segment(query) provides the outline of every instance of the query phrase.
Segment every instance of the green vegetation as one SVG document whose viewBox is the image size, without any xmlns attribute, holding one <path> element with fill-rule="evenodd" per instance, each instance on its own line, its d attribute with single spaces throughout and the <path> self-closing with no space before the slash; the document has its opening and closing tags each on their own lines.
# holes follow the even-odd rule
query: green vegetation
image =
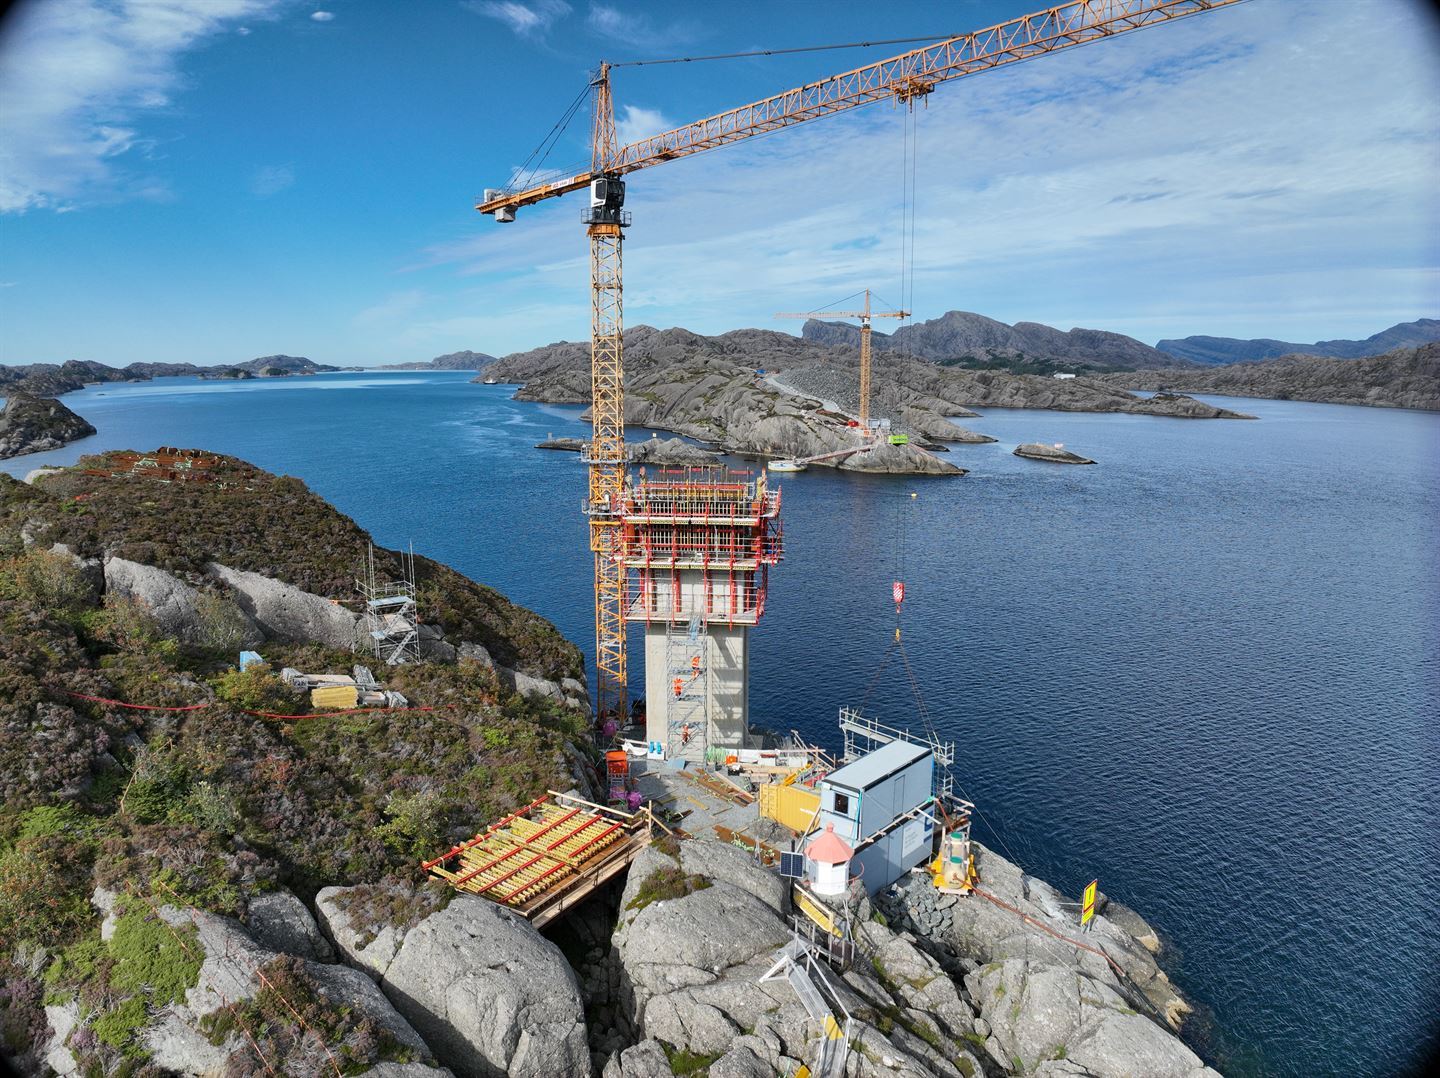
<svg viewBox="0 0 1440 1078">
<path fill-rule="evenodd" d="M 303 961 L 283 954 L 260 968 L 261 987 L 252 998 L 219 1009 L 202 1020 L 202 1026 L 213 1044 L 220 1045 L 238 1031 L 239 1051 L 229 1059 L 226 1072 L 236 1074 L 258 1073 L 267 1068 L 265 1061 L 292 1059 L 320 1052 L 327 1072 L 332 1059 L 342 1075 L 360 1074 L 381 1062 L 430 1062 L 423 1053 L 400 1041 L 389 1029 L 345 1001 L 334 999 L 307 971 Z"/>
<path fill-rule="evenodd" d="M 142 478 L 84 475 L 83 467 L 108 466 L 110 455 L 83 458 L 78 467 L 43 478 L 40 485 L 54 500 L 31 507 L 43 509 L 46 543 L 61 542 L 85 557 L 108 552 L 184 575 L 200 576 L 211 561 L 276 578 L 319 595 L 350 598 L 370 548 L 367 534 L 292 476 L 273 476 L 234 458 L 220 457 L 219 482 L 165 484 Z M 581 675 L 580 653 L 545 620 L 513 604 L 498 593 L 428 558 L 416 557 L 417 582 L 427 618 L 444 626 L 450 639 L 481 643 L 498 662 L 549 678 Z M 399 553 L 376 548 L 376 572 L 383 579 L 396 579 L 401 572 Z M 25 486 L 7 478 L 6 486 Z"/>
<path fill-rule="evenodd" d="M 375 939 L 375 929 L 388 925 L 403 933 L 432 913 L 445 908 L 456 893 L 446 882 L 430 879 L 418 887 L 395 883 L 357 885 L 336 898 L 338 908 L 346 914 L 353 928 L 358 932 L 357 945 L 362 949 Z"/>
<path fill-rule="evenodd" d="M 1080 375 L 1104 373 L 1120 369 L 1109 366 L 1066 360 L 1047 359 L 1042 357 L 1027 358 L 1024 353 L 1010 353 L 988 350 L 984 357 L 970 353 L 937 361 L 937 365 L 943 367 L 990 371 L 1000 371 L 1020 375 L 1036 375 L 1047 376 L 1057 373 L 1071 373 Z"/>
<path fill-rule="evenodd" d="M 666 866 L 655 870 L 641 882 L 635 896 L 627 906 L 628 909 L 640 910 L 654 902 L 680 898 L 710 886 L 710 881 L 702 876 L 687 874 L 680 868 Z"/>
<path fill-rule="evenodd" d="M 135 1035 L 157 1008 L 184 994 L 200 966 L 191 925 L 165 925 L 145 901 L 122 896 L 113 940 L 101 943 L 91 895 L 96 888 L 242 917 L 249 897 L 281 885 L 307 897 L 324 884 L 367 883 L 351 913 L 359 924 L 412 923 L 451 899 L 448 887 L 415 885 L 418 861 L 550 788 L 570 785 L 564 745 L 588 746 L 588 717 L 551 700 L 516 698 L 480 663 L 428 663 L 384 670 L 385 683 L 425 710 L 311 717 L 308 699 L 285 686 L 275 669 L 348 670 L 356 656 L 314 644 L 266 644 L 267 666 L 234 670 L 241 618 L 232 598 L 200 574 L 210 560 L 275 577 L 319 594 L 350 595 L 368 546 L 368 536 L 295 481 L 226 460 L 223 483 L 159 483 L 146 478 L 87 476 L 77 467 L 32 487 L 0 474 L 0 941 L 0 1040 L 16 1055 L 45 1038 L 44 1002 L 74 1001 L 81 1013 L 71 1044 L 84 1073 L 124 1075 L 149 1068 Z M 450 639 L 480 642 L 501 663 L 551 678 L 581 673 L 579 654 L 550 624 L 440 565 L 416 558 L 424 610 L 444 624 Z M 98 572 L 48 548 L 58 541 L 86 558 L 112 553 L 169 569 L 201 590 L 202 631 L 197 643 L 168 639 L 142 602 L 102 595 Z M 317 990 L 316 1007 L 336 1015 L 331 1051 L 344 1042 L 347 1064 L 403 1057 L 405 1050 L 350 1020 Z M 397 570 L 392 554 L 377 551 L 382 576 Z M 107 699 L 171 710 L 146 711 L 115 707 Z M 294 722 L 260 718 L 251 710 L 299 716 Z"/>
<path fill-rule="evenodd" d="M 675 1048 L 662 1040 L 661 1044 L 666 1054 L 672 1074 L 686 1078 L 697 1078 L 708 1074 L 710 1066 L 718 1060 L 723 1053 L 701 1054 Z"/>
</svg>

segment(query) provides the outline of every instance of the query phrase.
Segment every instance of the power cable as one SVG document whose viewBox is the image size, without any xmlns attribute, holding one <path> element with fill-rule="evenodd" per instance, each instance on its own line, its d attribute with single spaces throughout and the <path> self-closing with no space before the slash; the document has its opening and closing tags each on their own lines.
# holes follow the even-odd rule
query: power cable
<svg viewBox="0 0 1440 1078">
<path fill-rule="evenodd" d="M 532 185 L 540 169 L 591 91 L 592 85 L 588 80 L 586 84 L 567 107 L 546 135 L 517 170 L 515 177 L 507 187 L 512 191 L 521 190 Z"/>
<path fill-rule="evenodd" d="M 965 35 L 943 34 L 813 46 L 760 50 L 689 57 L 681 57 L 610 63 L 611 68 L 687 63 L 758 57 L 765 57 L 858 48 L 866 48 L 884 45 L 920 42 L 939 42 Z"/>
</svg>

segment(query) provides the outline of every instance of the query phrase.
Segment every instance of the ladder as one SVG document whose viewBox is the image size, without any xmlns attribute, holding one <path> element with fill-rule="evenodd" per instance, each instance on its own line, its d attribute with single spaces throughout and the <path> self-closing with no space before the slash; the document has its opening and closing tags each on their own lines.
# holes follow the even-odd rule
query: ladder
<svg viewBox="0 0 1440 1078">
<path fill-rule="evenodd" d="M 667 757 L 703 761 L 706 756 L 709 729 L 708 682 L 708 633 L 705 619 L 699 613 L 692 615 L 684 629 L 672 621 L 666 625 L 666 683 L 664 688 L 667 698 Z"/>
<path fill-rule="evenodd" d="M 811 1020 L 819 1024 L 821 1035 L 815 1067 L 809 1072 L 817 1078 L 842 1078 L 848 1056 L 852 1020 L 809 943 L 797 934 L 777 954 L 776 962 L 756 983 L 783 979 L 790 985 Z M 827 1000 L 823 988 L 833 1002 Z"/>
</svg>

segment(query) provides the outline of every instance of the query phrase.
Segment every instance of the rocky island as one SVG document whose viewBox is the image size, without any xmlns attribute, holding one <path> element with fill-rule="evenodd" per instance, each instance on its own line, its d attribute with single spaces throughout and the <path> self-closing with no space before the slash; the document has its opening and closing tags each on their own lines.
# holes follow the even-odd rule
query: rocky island
<svg viewBox="0 0 1440 1078">
<path fill-rule="evenodd" d="M 96 430 L 90 423 L 56 400 L 35 397 L 25 393 L 11 392 L 0 414 L 0 459 L 56 449 L 75 441 L 95 434 Z"/>
<path fill-rule="evenodd" d="M 371 551 L 369 536 L 291 477 L 271 475 L 236 459 L 185 451 L 197 474 L 164 482 L 140 463 L 154 454 L 107 453 L 20 483 L 0 473 L 0 1053 L 21 1074 L 362 1074 L 374 1078 L 775 1075 L 813 1058 L 823 1035 L 787 982 L 759 980 L 791 937 L 787 884 L 726 841 L 657 837 L 621 878 L 542 931 L 507 908 L 424 879 L 417 862 L 554 788 L 594 797 L 597 761 L 579 651 L 542 619 L 434 561 L 414 559 L 423 623 L 421 662 L 378 669 L 408 706 L 354 714 L 317 712 L 277 671 L 349 669 L 359 629 L 353 581 Z M 1075 948 L 1066 897 L 991 850 L 978 849 L 984 897 L 941 895 L 918 876 L 857 905 L 856 957 L 833 985 L 851 1018 L 847 1074 L 862 1078 L 1025 1075 L 1215 1076 L 1174 1033 L 1188 1009 L 1156 962 L 1157 933 L 1118 903 L 1102 904 L 1085 949 Z M 397 553 L 375 550 L 380 574 L 400 572 Z M 240 647 L 264 656 L 238 669 Z"/>
<path fill-rule="evenodd" d="M 1040 443 L 1024 443 L 1017 446 L 1012 454 L 1025 458 L 1055 463 L 1085 465 L 1096 462 L 1071 452 L 1058 445 L 1047 445 Z"/>
<path fill-rule="evenodd" d="M 852 421 L 858 409 L 858 353 L 830 334 L 813 341 L 774 331 L 749 329 L 708 338 L 682 329 L 659 330 L 639 325 L 626 331 L 626 425 L 667 430 L 711 443 L 727 451 L 760 457 L 823 458 L 819 466 L 913 474 L 963 474 L 964 470 L 934 455 L 953 444 L 985 444 L 995 439 L 959 426 L 953 419 L 975 418 L 977 407 L 1040 408 L 1073 411 L 1118 412 L 1184 418 L 1249 418 L 1239 413 L 1181 396 L 1142 398 L 1090 377 L 1065 378 L 949 366 L 895 351 L 881 351 L 874 358 L 872 416 L 889 419 L 893 433 L 908 435 L 910 444 L 864 453 L 838 453 L 867 445 Z M 484 377 L 521 385 L 515 398 L 552 403 L 586 403 L 590 394 L 588 344 L 561 342 L 503 358 L 487 369 Z"/>
<path fill-rule="evenodd" d="M 1440 343 L 1429 343 L 1413 348 L 1399 348 L 1384 354 L 1355 359 L 1297 355 L 1190 370 L 1146 370 L 1102 375 L 1100 379 L 1107 384 L 1169 392 L 1180 390 L 1244 397 L 1440 411 Z"/>
<path fill-rule="evenodd" d="M 716 464 L 719 453 L 685 441 L 680 438 L 661 439 L 658 435 L 653 438 L 626 442 L 627 457 L 632 464 L 659 464 L 679 466 L 704 466 Z M 537 444 L 536 448 L 582 453 L 589 444 L 586 440 L 576 437 L 551 437 Z"/>
</svg>

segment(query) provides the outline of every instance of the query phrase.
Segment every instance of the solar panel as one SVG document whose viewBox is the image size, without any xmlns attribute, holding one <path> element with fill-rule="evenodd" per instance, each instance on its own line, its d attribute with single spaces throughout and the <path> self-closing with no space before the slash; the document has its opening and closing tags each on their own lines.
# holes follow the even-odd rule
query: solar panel
<svg viewBox="0 0 1440 1078">
<path fill-rule="evenodd" d="M 780 856 L 780 876 L 787 878 L 803 878 L 805 874 L 804 865 L 804 855 L 798 852 L 788 853 L 782 852 Z"/>
</svg>

